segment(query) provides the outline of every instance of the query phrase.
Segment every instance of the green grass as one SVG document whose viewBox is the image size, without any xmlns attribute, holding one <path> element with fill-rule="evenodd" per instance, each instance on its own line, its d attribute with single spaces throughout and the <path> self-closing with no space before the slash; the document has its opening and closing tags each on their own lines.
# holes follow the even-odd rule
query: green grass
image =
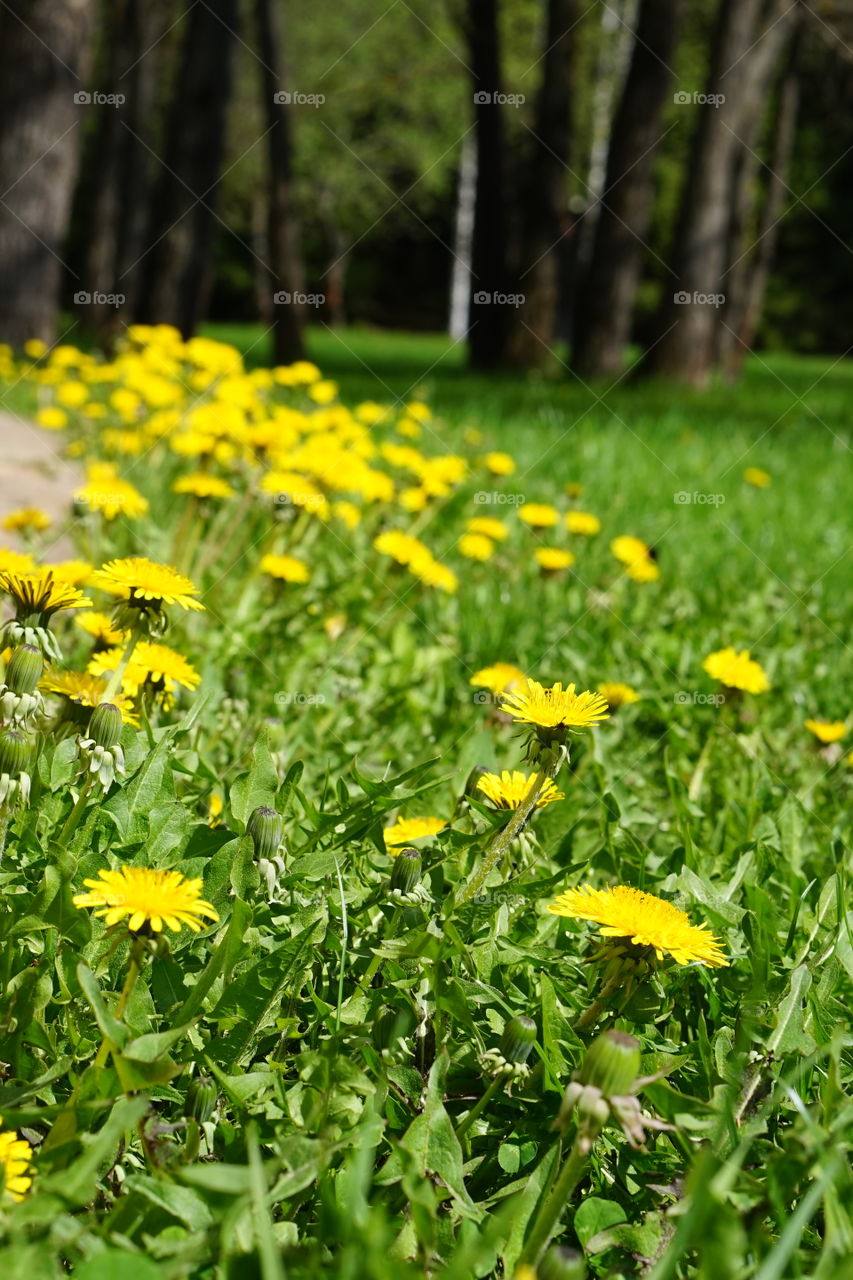
<svg viewBox="0 0 853 1280">
<path fill-rule="evenodd" d="M 426 399 L 434 414 L 419 443 L 425 455 L 462 454 L 471 474 L 423 516 L 368 503 L 354 531 L 285 509 L 277 524 L 241 463 L 230 474 L 245 496 L 186 522 L 171 482 L 193 466 L 161 444 L 119 466 L 152 504 L 144 521 L 75 520 L 71 531 L 90 560 L 135 553 L 176 562 L 198 579 L 208 611 L 174 617 L 165 639 L 198 667 L 202 686 L 164 709 L 151 689 L 139 730 L 124 728 L 127 775 L 76 811 L 77 731 L 59 717 L 41 726 L 31 808 L 13 811 L 2 871 L 0 1113 L 35 1145 L 36 1185 L 28 1201 L 0 1213 L 0 1263 L 8 1273 L 214 1277 L 511 1280 L 530 1234 L 547 1225 L 547 1188 L 569 1154 L 555 1239 L 582 1252 L 591 1277 L 655 1280 L 836 1280 L 853 1245 L 851 1058 L 850 742 L 822 751 L 803 722 L 850 717 L 850 366 L 814 359 L 753 357 L 740 384 L 700 395 L 659 383 L 586 388 L 570 378 L 473 377 L 445 337 L 320 330 L 309 333 L 310 356 L 340 385 L 343 402 Z M 500 659 L 547 683 L 628 681 L 641 697 L 592 732 L 576 734 L 555 778 L 565 798 L 536 814 L 472 901 L 463 901 L 506 818 L 469 794 L 472 769 L 526 769 L 520 732 L 472 689 L 471 673 Z M 624 973 L 595 1020 L 582 1021 L 601 989 L 594 927 L 547 912 L 557 893 L 582 884 L 635 886 L 676 903 L 720 938 L 729 966 L 654 965 L 635 990 Z M 198 875 L 221 923 L 150 955 L 125 1009 L 116 1010 L 129 950 L 70 900 L 84 879 L 121 862 Z M 573 1145 L 589 1111 L 567 1119 L 560 1151 L 553 1121 L 597 1031 L 613 1025 L 640 1041 L 643 1111 L 669 1126 L 632 1148 L 614 1117 L 585 1154 Z M 424 899 L 402 904 L 391 896 L 383 828 L 396 818 L 433 814 L 449 825 L 422 846 Z M 483 1058 L 513 1014 L 536 1022 L 531 1074 L 469 1116 L 489 1086 Z M 377 532 L 410 527 L 461 579 L 454 596 L 426 589 L 373 548 Z M 593 539 L 530 532 L 514 515 L 518 500 L 566 505 L 570 481 L 604 527 Z M 718 701 L 703 658 L 726 645 L 750 649 L 771 680 L 769 692 Z M 245 825 L 258 804 L 283 813 L 284 845 L 275 893 Z M 625 579 L 608 548 L 614 535 L 633 534 L 655 546 L 661 580 L 643 585 Z M 485 565 L 459 555 L 464 521 L 479 514 L 504 518 L 510 534 Z M 276 590 L 257 570 L 270 547 L 304 558 L 312 581 Z M 574 550 L 572 573 L 543 577 L 532 555 L 540 543 Z M 260 363 L 268 359 L 256 327 L 209 326 Z M 190 1078 L 209 1075 L 217 1109 L 199 1134 Z M 82 669 L 90 643 L 59 617 L 67 666 Z M 516 473 L 495 481 L 481 464 L 487 448 L 511 452 Z M 742 479 L 748 464 L 768 470 L 773 485 L 758 491 Z M 211 793 L 224 801 L 219 826 L 207 823 Z"/>
</svg>

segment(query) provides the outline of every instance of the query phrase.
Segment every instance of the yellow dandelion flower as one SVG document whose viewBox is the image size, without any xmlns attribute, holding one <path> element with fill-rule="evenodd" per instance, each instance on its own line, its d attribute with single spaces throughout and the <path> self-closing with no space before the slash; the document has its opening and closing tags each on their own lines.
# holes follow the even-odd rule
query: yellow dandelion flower
<svg viewBox="0 0 853 1280">
<path fill-rule="evenodd" d="M 0 548 L 0 572 L 5 571 L 22 574 L 33 573 L 36 568 L 34 558 L 29 554 L 16 551 L 9 548 Z"/>
<path fill-rule="evenodd" d="M 516 464 L 514 459 L 507 453 L 498 451 L 488 452 L 484 460 L 486 466 L 491 473 L 496 476 L 507 476 L 513 474 L 516 469 Z"/>
<path fill-rule="evenodd" d="M 222 813 L 224 806 L 224 802 L 220 793 L 213 791 L 210 796 L 208 803 L 208 824 L 211 828 L 219 825 L 218 820 Z"/>
<path fill-rule="evenodd" d="M 729 688 L 742 690 L 754 694 L 766 692 L 770 687 L 766 674 L 758 662 L 750 658 L 750 650 L 736 651 L 732 646 L 709 654 L 703 662 L 703 668 L 707 674 Z"/>
<path fill-rule="evenodd" d="M 42 531 L 50 527 L 52 520 L 48 514 L 39 508 L 29 507 L 22 507 L 14 510 L 4 517 L 0 523 L 5 530 L 21 532 Z"/>
<path fill-rule="evenodd" d="M 86 484 L 74 492 L 74 500 L 79 506 L 100 512 L 107 521 L 111 521 L 119 515 L 131 519 L 146 515 L 149 509 L 148 501 L 133 485 L 119 477 L 112 463 L 94 462 L 88 465 Z"/>
<path fill-rule="evenodd" d="M 361 511 L 355 503 L 345 500 L 332 503 L 332 515 L 343 522 L 346 527 L 351 530 L 358 526 L 361 521 L 362 517 Z"/>
<path fill-rule="evenodd" d="M 78 588 L 88 581 L 94 567 L 88 562 L 77 559 L 43 565 L 44 569 L 52 572 L 57 580 Z"/>
<path fill-rule="evenodd" d="M 488 772 L 483 774 L 478 778 L 476 787 L 500 809 L 517 809 L 527 796 L 535 775 L 517 771 L 504 770 L 499 775 Z M 535 807 L 540 808 L 564 798 L 564 794 L 560 792 L 552 781 L 546 780 L 541 787 Z"/>
<path fill-rule="evenodd" d="M 460 553 L 467 558 L 486 562 L 494 554 L 495 546 L 492 540 L 483 534 L 468 532 L 461 536 L 458 544 Z"/>
<path fill-rule="evenodd" d="M 121 629 L 117 628 L 109 615 L 95 610 L 89 610 L 75 618 L 76 624 L 96 641 L 102 645 L 113 646 L 122 644 L 125 634 Z"/>
<path fill-rule="evenodd" d="M 469 683 L 472 687 L 485 688 L 496 694 L 501 694 L 526 681 L 526 674 L 515 665 L 503 662 L 498 662 L 490 666 L 479 670 L 471 676 Z"/>
<path fill-rule="evenodd" d="M 31 339 L 24 343 L 24 352 L 31 360 L 39 360 L 48 353 L 48 344 L 41 339 Z"/>
<path fill-rule="evenodd" d="M 635 581 L 643 583 L 657 581 L 660 576 L 660 570 L 655 560 L 650 557 L 635 561 L 626 567 L 625 572 L 626 576 Z"/>
<path fill-rule="evenodd" d="M 286 555 L 265 554 L 260 561 L 260 571 L 270 576 L 289 583 L 307 583 L 310 579 L 310 571 L 307 565 L 298 558 Z"/>
<path fill-rule="evenodd" d="M 627 684 L 618 682 L 602 682 L 598 687 L 598 691 L 608 704 L 609 709 L 614 710 L 620 707 L 637 702 L 640 696 L 634 688 Z"/>
<path fill-rule="evenodd" d="M 177 933 L 184 924 L 197 933 L 204 927 L 203 917 L 215 922 L 220 917 L 212 905 L 201 898 L 202 879 L 186 879 L 180 872 L 123 866 L 117 870 L 102 870 L 96 879 L 85 879 L 84 883 L 92 892 L 74 894 L 73 903 L 79 908 L 96 907 L 95 916 L 104 918 L 108 928 L 129 916 L 128 928 L 135 933 L 149 923 L 153 933 L 160 933 L 164 926 Z"/>
<path fill-rule="evenodd" d="M 198 590 L 190 579 L 171 566 L 153 562 L 143 557 L 131 557 L 109 561 L 92 574 L 92 584 L 135 605 L 178 605 L 186 610 L 203 610 L 204 606 L 197 600 Z"/>
<path fill-rule="evenodd" d="M 393 854 L 397 846 L 405 846 L 416 840 L 435 835 L 447 826 L 446 821 L 435 817 L 422 817 L 410 819 L 400 818 L 392 825 L 384 829 L 383 833 L 385 844 Z"/>
<path fill-rule="evenodd" d="M 89 396 L 88 388 L 81 382 L 75 380 L 62 383 L 57 387 L 57 399 L 60 405 L 66 408 L 79 408 L 85 403 Z"/>
<path fill-rule="evenodd" d="M 416 557 L 409 566 L 412 573 L 424 584 L 443 591 L 449 594 L 454 594 L 458 590 L 459 580 L 456 574 L 447 566 L 436 560 L 430 555 L 426 557 Z"/>
<path fill-rule="evenodd" d="M 560 727 L 570 729 L 588 728 L 609 717 L 607 702 L 600 694 L 588 691 L 577 694 L 573 683 L 564 688 L 560 682 L 548 688 L 529 678 L 525 687 L 517 691 L 511 691 L 504 694 L 502 700 L 502 708 L 517 721 L 548 729 Z"/>
<path fill-rule="evenodd" d="M 174 482 L 171 490 L 177 494 L 188 494 L 200 498 L 213 498 L 226 499 L 232 496 L 234 491 L 231 485 L 222 478 L 202 472 L 196 472 L 181 477 Z"/>
<path fill-rule="evenodd" d="M 32 1186 L 32 1178 L 29 1172 L 33 1154 L 31 1146 L 26 1140 L 19 1138 L 14 1130 L 6 1131 L 0 1130 L 0 1176 L 2 1195 L 16 1202 L 20 1202 Z"/>
<path fill-rule="evenodd" d="M 56 406 L 47 406 L 38 410 L 35 416 L 36 422 L 45 429 L 54 430 L 61 430 L 67 426 L 68 422 L 68 414 L 62 409 Z"/>
<path fill-rule="evenodd" d="M 569 498 L 576 499 L 582 495 L 585 486 L 578 482 L 567 482 L 564 487 L 564 491 Z"/>
<path fill-rule="evenodd" d="M 518 507 L 517 514 L 522 521 L 533 528 L 545 528 L 555 526 L 559 521 L 559 514 L 556 508 L 547 504 L 525 503 Z"/>
<path fill-rule="evenodd" d="M 417 538 L 398 530 L 388 530 L 375 537 L 373 544 L 374 548 L 382 554 L 390 556 L 399 564 L 408 565 L 416 558 L 430 555 L 429 551 Z"/>
<path fill-rule="evenodd" d="M 64 697 L 76 706 L 87 709 L 92 709 L 104 702 L 108 682 L 91 674 L 48 669 L 39 681 L 39 688 L 44 692 Z M 129 699 L 124 693 L 117 693 L 109 699 L 121 712 L 123 722 L 136 727 L 139 719 L 132 711 Z"/>
<path fill-rule="evenodd" d="M 760 488 L 766 488 L 770 486 L 772 482 L 772 478 L 768 472 L 758 467 L 749 467 L 744 470 L 743 477 L 745 482 L 753 487 Z"/>
<path fill-rule="evenodd" d="M 466 521 L 466 528 L 468 532 L 482 535 L 494 541 L 504 541 L 508 536 L 508 530 L 506 525 L 499 519 L 492 517 L 474 517 Z"/>
<path fill-rule="evenodd" d="M 808 719 L 804 722 L 806 727 L 822 744 L 830 744 L 840 741 L 847 733 L 847 724 L 843 721 L 830 722 L 821 720 Z"/>
<path fill-rule="evenodd" d="M 403 509 L 413 514 L 424 510 L 428 504 L 430 496 L 424 488 L 417 486 L 410 486 L 401 490 L 399 494 L 399 502 Z"/>
<path fill-rule="evenodd" d="M 590 513 L 579 511 L 569 511 L 565 516 L 565 523 L 569 532 L 584 536 L 593 536 L 599 533 L 602 528 L 600 518 Z"/>
<path fill-rule="evenodd" d="M 183 655 L 163 644 L 140 640 L 135 647 L 122 679 L 122 691 L 134 697 L 143 685 L 154 686 L 171 696 L 177 685 L 191 690 L 197 688 L 201 682 L 201 676 Z M 124 650 L 119 646 L 94 654 L 89 661 L 87 670 L 90 675 L 98 677 L 108 677 L 118 668 Z"/>
<path fill-rule="evenodd" d="M 0 589 L 13 597 L 19 618 L 39 615 L 43 620 L 57 611 L 91 607 L 92 602 L 76 588 L 57 578 L 53 571 L 43 568 L 30 572 L 0 571 Z"/>
<path fill-rule="evenodd" d="M 557 572 L 568 568 L 575 563 L 575 556 L 570 552 L 556 548 L 546 547 L 536 548 L 534 555 L 538 565 L 547 572 Z"/>
<path fill-rule="evenodd" d="M 692 925 L 685 912 L 666 901 L 640 890 L 622 885 L 603 890 L 595 890 L 588 885 L 562 893 L 548 908 L 552 913 L 573 919 L 587 920 L 601 925 L 600 936 L 625 939 L 637 946 L 653 948 L 659 960 L 669 953 L 679 964 L 696 963 L 714 967 L 728 965 L 717 938 L 707 931 L 707 925 Z"/>
</svg>

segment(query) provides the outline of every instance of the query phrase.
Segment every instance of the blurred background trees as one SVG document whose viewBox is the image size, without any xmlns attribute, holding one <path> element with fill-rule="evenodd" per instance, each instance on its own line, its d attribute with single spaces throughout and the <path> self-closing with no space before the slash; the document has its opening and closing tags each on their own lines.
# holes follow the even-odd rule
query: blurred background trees
<svg viewBox="0 0 853 1280">
<path fill-rule="evenodd" d="M 185 8 L 166 0 L 9 0 L 0 11 L 0 340 L 19 346 L 28 336 L 54 340 L 73 322 L 107 346 L 127 323 L 163 321 L 191 334 L 205 318 L 259 322 L 277 362 L 299 357 L 306 323 L 439 330 L 452 323 L 477 367 L 573 371 L 584 379 L 653 373 L 705 386 L 716 372 L 736 378 L 745 352 L 757 346 L 844 353 L 853 343 L 848 205 L 853 199 L 853 4 L 841 0 L 489 0 L 409 0 L 378 7 L 363 0 L 297 5 L 281 0 L 208 0 Z"/>
</svg>

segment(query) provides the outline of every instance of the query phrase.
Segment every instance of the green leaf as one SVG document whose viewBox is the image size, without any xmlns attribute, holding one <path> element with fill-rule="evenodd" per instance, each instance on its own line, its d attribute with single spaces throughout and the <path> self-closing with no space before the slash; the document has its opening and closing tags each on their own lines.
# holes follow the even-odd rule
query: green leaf
<svg viewBox="0 0 853 1280">
<path fill-rule="evenodd" d="M 573 1227 L 578 1238 L 585 1247 L 588 1241 L 607 1228 L 626 1221 L 626 1215 L 622 1206 L 610 1200 L 594 1196 L 588 1196 L 579 1206 L 574 1216 Z"/>
<path fill-rule="evenodd" d="M 176 1022 L 186 1024 L 191 1023 L 202 1010 L 205 999 L 213 985 L 220 975 L 228 977 L 239 959 L 245 933 L 252 919 L 252 908 L 238 897 L 234 902 L 227 930 L 216 947 L 208 963 L 176 1016 Z"/>
<path fill-rule="evenodd" d="M 59 1196 L 70 1206 L 82 1206 L 90 1202 L 96 1191 L 100 1175 L 111 1167 L 116 1158 L 120 1144 L 146 1114 L 149 1104 L 146 1098 L 121 1099 L 112 1109 L 106 1122 L 98 1132 L 79 1134 L 84 1152 L 67 1167 L 53 1172 L 40 1180 L 40 1187 Z M 73 1112 L 66 1113 L 73 1117 Z"/>
<path fill-rule="evenodd" d="M 84 996 L 91 1007 L 102 1035 L 120 1048 L 126 1043 L 131 1034 L 129 1028 L 114 1018 L 108 1011 L 93 972 L 81 961 L 76 971 L 79 984 Z"/>
<path fill-rule="evenodd" d="M 245 824 L 254 809 L 260 806 L 273 807 L 279 785 L 277 773 L 268 744 L 268 731 L 264 728 L 254 743 L 250 770 L 232 785 L 229 797 L 231 811 L 236 821 Z"/>
</svg>

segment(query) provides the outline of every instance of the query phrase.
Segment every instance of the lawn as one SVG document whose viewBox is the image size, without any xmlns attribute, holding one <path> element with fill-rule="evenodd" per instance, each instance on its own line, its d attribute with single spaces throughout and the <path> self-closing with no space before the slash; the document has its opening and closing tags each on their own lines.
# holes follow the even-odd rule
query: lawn
<svg viewBox="0 0 853 1280">
<path fill-rule="evenodd" d="M 7 404 L 25 413 L 64 405 L 63 440 L 89 471 L 67 525 L 84 565 L 55 571 L 114 617 L 86 626 L 86 610 L 34 621 L 20 585 L 34 566 L 12 564 L 0 583 L 18 606 L 6 642 L 47 651 L 43 708 L 0 701 L 5 836 L 0 1114 L 30 1147 L 21 1196 L 0 1211 L 8 1273 L 161 1276 L 501 1277 L 616 1276 L 728 1278 L 835 1277 L 853 1243 L 849 1021 L 853 959 L 849 914 L 850 768 L 850 365 L 774 354 L 751 357 L 742 383 L 701 394 L 627 378 L 614 387 L 466 373 L 460 350 L 443 337 L 313 329 L 308 352 L 322 371 L 270 376 L 260 329 L 209 325 L 205 335 L 245 353 L 246 373 L 220 345 L 144 341 L 107 369 L 86 355 L 6 364 Z M 197 878 L 195 931 L 154 926 L 153 889 L 123 885 L 115 919 L 96 919 L 82 882 L 126 868 Z M 107 767 L 106 786 L 84 781 L 96 745 L 89 706 L 119 699 L 124 769 Z M 620 682 L 603 720 L 554 691 L 564 721 L 525 708 L 526 677 L 585 691 Z M 140 555 L 190 578 L 173 596 L 150 568 L 148 605 L 101 563 Z M 523 788 L 501 807 L 476 771 L 525 771 Z M 469 520 L 500 520 L 486 546 L 470 540 Z M 39 559 L 47 535 L 22 522 L 28 551 Z M 604 895 L 598 916 L 575 891 L 587 884 Z M 655 896 L 618 905 L 615 885 Z M 751 654 L 737 663 L 705 659 L 729 648 Z M 499 662 L 519 668 L 515 683 L 487 671 Z"/>
</svg>

